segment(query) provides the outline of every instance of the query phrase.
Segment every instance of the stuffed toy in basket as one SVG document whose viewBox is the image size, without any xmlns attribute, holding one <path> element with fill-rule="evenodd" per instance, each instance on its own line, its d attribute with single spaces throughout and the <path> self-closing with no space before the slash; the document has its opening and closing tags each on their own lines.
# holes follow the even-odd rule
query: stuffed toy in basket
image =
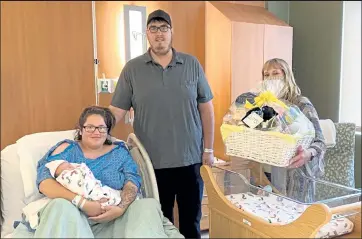
<svg viewBox="0 0 362 239">
<path fill-rule="evenodd" d="M 239 96 L 231 106 L 228 113 L 224 117 L 221 132 L 224 143 L 226 147 L 226 154 L 230 156 L 234 156 L 255 161 L 262 163 L 280 167 L 288 167 L 290 159 L 294 157 L 299 146 L 306 150 L 309 147 L 315 135 L 314 127 L 308 118 L 300 111 L 298 107 L 287 102 L 278 99 L 272 92 L 263 90 L 258 93 L 247 92 Z"/>
</svg>

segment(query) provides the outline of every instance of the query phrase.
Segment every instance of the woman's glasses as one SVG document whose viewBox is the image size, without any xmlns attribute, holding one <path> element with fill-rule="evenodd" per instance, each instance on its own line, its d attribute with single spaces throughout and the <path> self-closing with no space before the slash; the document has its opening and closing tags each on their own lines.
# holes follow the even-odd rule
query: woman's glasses
<svg viewBox="0 0 362 239">
<path fill-rule="evenodd" d="M 104 126 L 98 126 L 98 127 L 90 125 L 86 125 L 88 126 L 83 126 L 83 128 L 84 128 L 86 132 L 90 133 L 94 133 L 97 128 L 99 132 L 100 133 L 107 133 L 108 128 Z"/>
</svg>

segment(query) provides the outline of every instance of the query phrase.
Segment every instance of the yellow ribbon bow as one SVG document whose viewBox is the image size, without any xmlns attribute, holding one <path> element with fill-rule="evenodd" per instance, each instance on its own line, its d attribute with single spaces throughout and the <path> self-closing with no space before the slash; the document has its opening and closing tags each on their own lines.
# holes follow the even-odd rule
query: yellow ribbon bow
<svg viewBox="0 0 362 239">
<path fill-rule="evenodd" d="M 272 92 L 268 91 L 265 91 L 261 93 L 256 97 L 254 99 L 255 103 L 253 104 L 251 104 L 247 99 L 244 107 L 248 109 L 251 109 L 257 107 L 262 107 L 265 103 L 269 103 L 273 102 L 282 107 L 285 109 L 289 108 L 282 102 L 283 101 L 278 100 Z"/>
</svg>

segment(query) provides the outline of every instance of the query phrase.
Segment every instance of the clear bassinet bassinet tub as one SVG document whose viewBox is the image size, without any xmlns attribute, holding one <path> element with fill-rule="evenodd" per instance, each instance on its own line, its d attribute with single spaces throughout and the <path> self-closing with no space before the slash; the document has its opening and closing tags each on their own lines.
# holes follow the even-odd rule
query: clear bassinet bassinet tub
<svg viewBox="0 0 362 239">
<path fill-rule="evenodd" d="M 239 218 L 243 218 L 241 225 L 249 225 L 251 232 L 253 227 L 249 221 L 243 216 L 247 215 L 251 215 L 255 216 L 271 226 L 275 226 L 281 230 L 286 225 L 295 224 L 302 220 L 302 216 L 310 206 L 317 204 L 323 204 L 330 215 L 329 219 L 317 226 L 315 232 L 310 236 L 313 238 L 330 238 L 350 235 L 354 230 L 358 232 L 360 238 L 360 225 L 356 225 L 356 214 L 359 219 L 358 223 L 360 224 L 361 210 L 361 191 L 357 189 L 351 188 L 321 180 L 317 180 L 307 176 L 300 170 L 297 171 L 298 176 L 303 178 L 306 183 L 304 187 L 295 188 L 291 189 L 287 187 L 286 191 L 281 193 L 274 187 L 268 189 L 264 187 L 271 182 L 260 179 L 264 177 L 259 172 L 255 172 L 255 168 L 251 167 L 235 171 L 229 167 L 217 166 L 212 170 L 212 175 L 214 179 L 214 185 L 205 178 L 207 172 L 202 168 L 202 174 L 209 199 L 210 217 L 210 237 L 223 237 L 212 233 L 213 220 L 212 211 L 213 209 L 217 211 L 223 207 L 217 203 L 213 203 L 213 195 L 212 191 L 217 187 L 219 192 L 236 208 L 238 208 L 240 213 L 245 214 Z M 237 237 L 243 238 L 246 235 L 253 237 L 251 233 L 243 234 L 240 232 Z M 258 236 L 274 237 L 266 231 Z M 295 236 L 289 235 L 295 237 L 304 234 L 296 232 Z M 234 237 L 231 235 L 225 234 L 226 237 Z"/>
</svg>

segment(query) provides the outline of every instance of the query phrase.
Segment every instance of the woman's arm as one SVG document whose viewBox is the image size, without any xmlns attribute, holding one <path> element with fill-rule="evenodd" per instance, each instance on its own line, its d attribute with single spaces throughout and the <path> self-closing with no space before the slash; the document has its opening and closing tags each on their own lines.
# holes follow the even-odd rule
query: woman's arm
<svg viewBox="0 0 362 239">
<path fill-rule="evenodd" d="M 124 174 L 125 178 L 125 182 L 122 189 L 121 194 L 121 203 L 117 206 L 107 206 L 104 208 L 106 212 L 96 217 L 90 217 L 89 219 L 100 223 L 103 222 L 107 222 L 119 217 L 123 215 L 131 203 L 136 199 L 138 190 L 141 185 L 141 177 L 138 173 L 138 167 L 129 152 L 125 147 L 121 147 L 120 152 L 120 158 L 123 163 L 119 173 Z"/>
<path fill-rule="evenodd" d="M 312 123 L 314 127 L 315 131 L 315 137 L 313 141 L 308 150 L 313 151 L 312 155 L 314 154 L 315 156 L 311 158 L 313 159 L 311 160 L 317 159 L 317 160 L 325 158 L 324 157 L 324 155 L 326 150 L 326 146 L 325 141 L 319 121 L 318 113 L 312 103 L 307 99 L 306 98 L 304 105 L 301 110 Z"/>
<path fill-rule="evenodd" d="M 122 148 L 122 150 L 125 150 L 126 155 L 124 158 L 124 162 L 123 166 L 121 170 L 125 177 L 125 183 L 122 189 L 121 194 L 121 202 L 118 206 L 126 209 L 136 198 L 139 187 L 140 189 L 141 183 L 141 177 L 138 172 L 138 166 L 127 149 L 126 148 Z"/>
<path fill-rule="evenodd" d="M 77 194 L 74 193 L 69 190 L 60 184 L 55 180 L 51 178 L 50 178 L 42 181 L 39 185 L 39 191 L 43 194 L 49 198 L 53 199 L 56 198 L 61 198 L 65 199 L 69 201 L 72 201 Z"/>
<path fill-rule="evenodd" d="M 48 158 L 47 155 L 42 159 L 40 160 L 38 164 L 37 175 L 37 181 L 38 187 L 40 192 L 49 198 L 63 198 L 71 202 L 76 195 L 76 194 L 72 192 L 63 186 L 54 179 L 51 175 L 49 169 L 45 166 L 49 161 L 48 162 L 49 156 Z M 69 143 L 62 143 L 54 149 L 54 150 L 50 155 L 50 156 L 59 155 L 61 158 L 61 154 L 69 145 Z"/>
<path fill-rule="evenodd" d="M 118 206 L 122 208 L 123 209 L 127 209 L 128 207 L 136 198 L 138 190 L 138 188 L 135 184 L 130 181 L 127 181 L 123 188 L 123 189 L 121 193 L 121 202 Z"/>
<path fill-rule="evenodd" d="M 319 118 L 316 110 L 312 103 L 306 97 L 302 97 L 302 98 L 298 106 L 305 116 L 310 120 L 314 127 L 315 131 L 315 137 L 309 148 L 306 150 L 309 158 L 310 163 L 312 176 L 316 177 L 320 177 L 324 172 L 324 157 L 326 150 L 325 140 L 319 123 Z"/>
<path fill-rule="evenodd" d="M 104 207 L 105 212 L 97 216 L 95 216 L 89 217 L 89 219 L 99 223 L 112 221 L 113 220 L 123 215 L 131 203 L 136 199 L 138 188 L 135 184 L 130 181 L 127 181 L 124 185 L 123 189 L 121 193 L 121 203 L 117 206 L 108 206 Z"/>
</svg>

